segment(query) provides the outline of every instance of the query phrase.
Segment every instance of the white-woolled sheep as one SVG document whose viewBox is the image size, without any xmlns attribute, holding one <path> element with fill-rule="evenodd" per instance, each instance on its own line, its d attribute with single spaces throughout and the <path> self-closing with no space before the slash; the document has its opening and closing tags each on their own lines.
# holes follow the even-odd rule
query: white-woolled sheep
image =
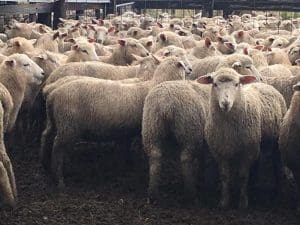
<svg viewBox="0 0 300 225">
<path fill-rule="evenodd" d="M 212 84 L 210 98 L 208 117 L 206 121 L 205 134 L 206 140 L 210 149 L 218 164 L 222 188 L 221 193 L 220 207 L 225 208 L 229 207 L 231 203 L 230 191 L 232 179 L 238 178 L 239 191 L 239 208 L 247 208 L 248 204 L 248 197 L 247 188 L 250 169 L 258 159 L 261 151 L 260 146 L 264 139 L 270 139 L 276 143 L 279 133 L 279 127 L 283 116 L 286 111 L 286 107 L 285 102 L 281 94 L 271 86 L 261 83 L 248 84 L 256 80 L 256 76 L 242 76 L 233 70 L 225 68 L 218 70 L 215 74 L 199 77 L 198 82 L 206 84 Z"/>
</svg>

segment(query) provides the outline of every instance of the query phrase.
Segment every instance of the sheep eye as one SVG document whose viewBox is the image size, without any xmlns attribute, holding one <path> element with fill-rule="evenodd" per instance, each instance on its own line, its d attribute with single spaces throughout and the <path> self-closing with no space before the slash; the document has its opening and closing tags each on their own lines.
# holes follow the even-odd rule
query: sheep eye
<svg viewBox="0 0 300 225">
<path fill-rule="evenodd" d="M 237 83 L 236 82 L 235 87 L 238 87 L 239 85 L 239 83 Z"/>
<path fill-rule="evenodd" d="M 81 51 L 87 54 L 88 54 L 88 51 L 84 49 L 81 50 Z"/>
<path fill-rule="evenodd" d="M 135 44 L 133 44 L 132 47 L 137 47 L 137 45 Z"/>
<path fill-rule="evenodd" d="M 29 63 L 25 63 L 27 64 L 24 64 L 22 65 L 26 67 L 29 66 Z"/>
<path fill-rule="evenodd" d="M 212 85 L 215 87 L 217 87 L 217 84 L 215 83 Z"/>
</svg>

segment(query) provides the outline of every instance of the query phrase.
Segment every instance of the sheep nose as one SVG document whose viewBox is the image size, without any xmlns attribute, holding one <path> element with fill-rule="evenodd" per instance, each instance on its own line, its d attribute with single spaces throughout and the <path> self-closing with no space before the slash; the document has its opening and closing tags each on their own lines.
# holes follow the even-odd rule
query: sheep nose
<svg viewBox="0 0 300 225">
<path fill-rule="evenodd" d="M 148 56 L 151 54 L 148 52 L 145 54 Z"/>
<path fill-rule="evenodd" d="M 43 72 L 42 70 L 41 75 L 44 76 L 45 74 L 44 70 Z"/>
<path fill-rule="evenodd" d="M 193 72 L 192 71 L 192 68 L 188 68 L 189 73 Z"/>
</svg>

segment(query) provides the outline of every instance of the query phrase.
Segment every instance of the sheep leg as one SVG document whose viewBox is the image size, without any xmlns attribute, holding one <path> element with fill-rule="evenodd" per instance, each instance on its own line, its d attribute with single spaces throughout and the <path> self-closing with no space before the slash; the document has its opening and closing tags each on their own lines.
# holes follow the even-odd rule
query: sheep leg
<svg viewBox="0 0 300 225">
<path fill-rule="evenodd" d="M 300 170 L 291 170 L 293 171 L 293 175 L 296 183 L 298 187 L 297 200 L 298 200 L 297 211 L 298 212 L 300 213 Z"/>
<path fill-rule="evenodd" d="M 16 186 L 15 177 L 12 165 L 9 157 L 6 152 L 5 147 L 6 146 L 2 146 L 2 148 L 4 151 L 0 153 L 1 155 L 2 162 L 5 168 L 9 179 L 10 185 L 11 186 L 15 201 L 16 199 L 17 201 L 17 190 Z"/>
<path fill-rule="evenodd" d="M 280 195 L 282 195 L 282 184 L 284 176 L 282 162 L 281 154 L 278 147 L 278 143 L 279 142 L 275 141 L 272 147 L 273 147 L 272 162 L 273 169 L 275 181 L 275 192 L 278 198 L 280 198 Z"/>
<path fill-rule="evenodd" d="M 182 168 L 183 176 L 184 180 L 184 184 L 185 194 L 188 199 L 193 199 L 196 195 L 196 186 L 194 170 L 194 164 L 195 164 L 192 153 L 191 148 L 185 148 L 181 153 L 180 157 Z"/>
<path fill-rule="evenodd" d="M 161 167 L 161 159 L 162 155 L 160 150 L 158 147 L 154 146 L 150 149 L 149 160 L 149 181 L 148 194 L 150 201 L 154 201 L 159 199 L 159 186 Z"/>
<path fill-rule="evenodd" d="M 40 160 L 42 165 L 46 171 L 49 171 L 50 167 L 51 159 L 51 154 L 55 136 L 55 130 L 52 124 L 48 121 L 47 127 L 45 131 L 43 133 L 41 140 L 41 141 Z"/>
<path fill-rule="evenodd" d="M 51 159 L 51 166 L 52 174 L 53 178 L 57 185 L 58 190 L 61 191 L 65 188 L 64 180 L 63 175 L 63 167 L 64 151 L 67 147 L 67 142 L 63 140 L 58 136 L 57 135 L 54 141 Z"/>
<path fill-rule="evenodd" d="M 221 192 L 221 199 L 219 203 L 219 208 L 224 209 L 225 209 L 229 207 L 230 199 L 230 192 L 229 188 L 230 182 L 230 169 L 229 164 L 227 160 L 224 160 L 220 162 L 219 166 L 219 170 L 221 182 L 222 189 Z"/>
<path fill-rule="evenodd" d="M 9 177 L 5 168 L 2 161 L 1 163 L 0 161 L 0 179 L 1 197 L 4 204 L 13 208 L 15 207 L 16 203 L 14 196 L 14 194 L 11 186 L 9 181 Z"/>
<path fill-rule="evenodd" d="M 239 173 L 239 177 L 240 191 L 239 204 L 239 208 L 242 209 L 246 209 L 248 206 L 248 183 L 250 167 L 247 163 L 243 163 L 245 164 L 242 164 Z"/>
</svg>

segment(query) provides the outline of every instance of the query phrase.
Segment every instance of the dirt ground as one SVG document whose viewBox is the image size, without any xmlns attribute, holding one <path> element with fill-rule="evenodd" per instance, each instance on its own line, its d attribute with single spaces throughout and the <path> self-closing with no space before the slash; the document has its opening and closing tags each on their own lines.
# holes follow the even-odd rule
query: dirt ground
<svg viewBox="0 0 300 225">
<path fill-rule="evenodd" d="M 175 176 L 164 182 L 162 189 L 164 200 L 159 206 L 147 204 L 146 195 L 148 177 L 146 163 L 143 157 L 131 167 L 125 166 L 117 151 L 112 151 L 113 145 L 106 147 L 101 151 L 97 151 L 94 145 L 84 145 L 78 147 L 74 154 L 67 161 L 65 180 L 67 188 L 64 193 L 57 193 L 51 185 L 49 179 L 42 170 L 38 162 L 38 147 L 17 148 L 9 151 L 12 160 L 16 175 L 19 199 L 17 208 L 13 211 L 5 210 L 0 210 L 0 224 L 6 225 L 15 224 L 33 225 L 38 224 L 69 225 L 91 225 L 144 224 L 219 225 L 300 225 L 300 216 L 296 214 L 292 207 L 293 204 L 287 203 L 279 205 L 262 201 L 253 200 L 249 209 L 245 211 L 234 210 L 220 211 L 215 208 L 217 200 L 217 194 L 213 193 L 210 201 L 199 206 L 189 206 L 181 201 L 182 191 L 182 185 Z"/>
</svg>

